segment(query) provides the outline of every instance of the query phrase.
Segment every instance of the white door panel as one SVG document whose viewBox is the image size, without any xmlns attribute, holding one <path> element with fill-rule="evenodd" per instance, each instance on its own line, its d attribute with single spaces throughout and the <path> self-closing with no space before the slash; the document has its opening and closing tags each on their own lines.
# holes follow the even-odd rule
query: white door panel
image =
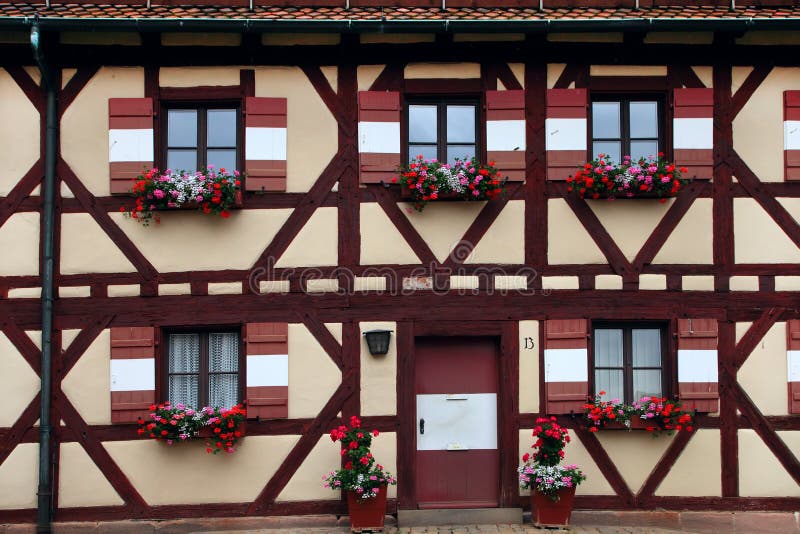
<svg viewBox="0 0 800 534">
<path fill-rule="evenodd" d="M 450 450 L 497 449 L 497 393 L 484 393 L 482 394 L 417 394 L 417 450 Z M 424 418 L 424 433 L 420 433 L 420 422 Z"/>
</svg>

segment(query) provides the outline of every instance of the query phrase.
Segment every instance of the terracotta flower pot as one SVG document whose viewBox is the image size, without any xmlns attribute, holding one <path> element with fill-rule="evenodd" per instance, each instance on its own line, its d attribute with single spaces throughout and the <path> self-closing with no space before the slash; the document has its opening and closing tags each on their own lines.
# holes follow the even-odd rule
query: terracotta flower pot
<svg viewBox="0 0 800 534">
<path fill-rule="evenodd" d="M 568 525 L 573 507 L 574 499 L 576 489 L 574 485 L 572 488 L 564 488 L 558 491 L 558 500 L 554 502 L 550 495 L 540 493 L 535 491 L 531 495 L 532 521 L 536 526 L 549 527 L 555 527 Z"/>
<path fill-rule="evenodd" d="M 377 496 L 372 498 L 365 499 L 361 499 L 356 492 L 347 492 L 348 511 L 350 519 L 351 530 L 358 533 L 362 530 L 372 530 L 383 529 L 386 514 L 387 490 L 386 486 L 382 486 Z"/>
</svg>

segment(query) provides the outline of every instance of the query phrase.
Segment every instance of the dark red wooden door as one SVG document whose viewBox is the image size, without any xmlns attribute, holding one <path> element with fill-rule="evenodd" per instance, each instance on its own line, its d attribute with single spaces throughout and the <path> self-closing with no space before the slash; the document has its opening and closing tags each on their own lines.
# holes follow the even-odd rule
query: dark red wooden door
<svg viewBox="0 0 800 534">
<path fill-rule="evenodd" d="M 447 337 L 443 338 L 417 338 L 415 350 L 416 437 L 416 455 L 415 482 L 416 500 L 419 508 L 464 508 L 497 507 L 499 502 L 499 454 L 497 446 L 498 343 L 495 338 L 473 337 Z"/>
</svg>

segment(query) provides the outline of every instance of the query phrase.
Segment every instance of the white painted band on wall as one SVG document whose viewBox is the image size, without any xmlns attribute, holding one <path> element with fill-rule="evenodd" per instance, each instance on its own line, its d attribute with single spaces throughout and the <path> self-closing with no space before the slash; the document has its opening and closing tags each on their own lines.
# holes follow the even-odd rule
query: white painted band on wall
<svg viewBox="0 0 800 534">
<path fill-rule="evenodd" d="M 800 382 L 800 350 L 788 350 L 787 353 L 787 366 L 788 382 Z"/>
<path fill-rule="evenodd" d="M 546 150 L 586 150 L 587 128 L 587 123 L 586 119 L 552 118 L 547 118 L 545 123 L 546 141 Z"/>
<path fill-rule="evenodd" d="M 718 382 L 718 358 L 716 350 L 708 350 L 693 349 L 689 350 L 678 350 L 678 382 L 683 382 L 687 383 L 698 382 L 702 383 L 711 382 Z"/>
<path fill-rule="evenodd" d="M 246 383 L 247 387 L 274 386 L 288 386 L 288 355 L 248 355 L 246 363 L 247 365 L 247 378 Z"/>
<path fill-rule="evenodd" d="M 497 395 L 493 393 L 483 393 L 479 394 L 463 394 L 449 400 L 447 394 L 417 394 L 417 450 L 447 450 L 448 446 L 459 445 L 463 449 L 497 449 Z M 424 433 L 420 433 L 420 422 L 424 418 Z"/>
<path fill-rule="evenodd" d="M 155 358 L 138 358 L 136 359 L 114 359 L 110 360 L 110 381 L 111 391 L 146 391 L 155 389 Z"/>
<path fill-rule="evenodd" d="M 676 149 L 713 149 L 713 118 L 676 118 L 673 122 L 673 147 Z"/>
<path fill-rule="evenodd" d="M 545 349 L 544 353 L 545 365 L 545 382 L 588 382 L 588 353 L 587 349 L 578 348 L 580 349 Z"/>
<path fill-rule="evenodd" d="M 400 126 L 399 122 L 358 122 L 359 153 L 378 153 L 387 154 L 400 153 Z"/>
<path fill-rule="evenodd" d="M 794 120 L 787 121 L 784 121 L 784 150 L 800 150 L 800 121 Z"/>
<path fill-rule="evenodd" d="M 135 162 L 139 161 L 148 162 L 154 161 L 153 133 L 153 129 L 109 129 L 109 162 Z"/>
<path fill-rule="evenodd" d="M 525 150 L 525 120 L 499 120 L 497 121 L 486 121 L 487 151 L 504 151 Z"/>
<path fill-rule="evenodd" d="M 263 127 L 246 127 L 246 141 L 245 160 L 287 160 L 287 128 Z"/>
</svg>

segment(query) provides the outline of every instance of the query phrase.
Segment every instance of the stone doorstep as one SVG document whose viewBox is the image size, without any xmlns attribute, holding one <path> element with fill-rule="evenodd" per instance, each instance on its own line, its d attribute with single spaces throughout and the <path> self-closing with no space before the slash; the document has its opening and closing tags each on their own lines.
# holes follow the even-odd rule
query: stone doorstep
<svg viewBox="0 0 800 534">
<path fill-rule="evenodd" d="M 472 509 L 442 509 L 420 510 L 398 510 L 397 521 L 399 527 L 439 526 L 444 525 L 480 525 L 503 524 L 522 524 L 523 516 L 523 508 L 474 508 Z"/>
</svg>

